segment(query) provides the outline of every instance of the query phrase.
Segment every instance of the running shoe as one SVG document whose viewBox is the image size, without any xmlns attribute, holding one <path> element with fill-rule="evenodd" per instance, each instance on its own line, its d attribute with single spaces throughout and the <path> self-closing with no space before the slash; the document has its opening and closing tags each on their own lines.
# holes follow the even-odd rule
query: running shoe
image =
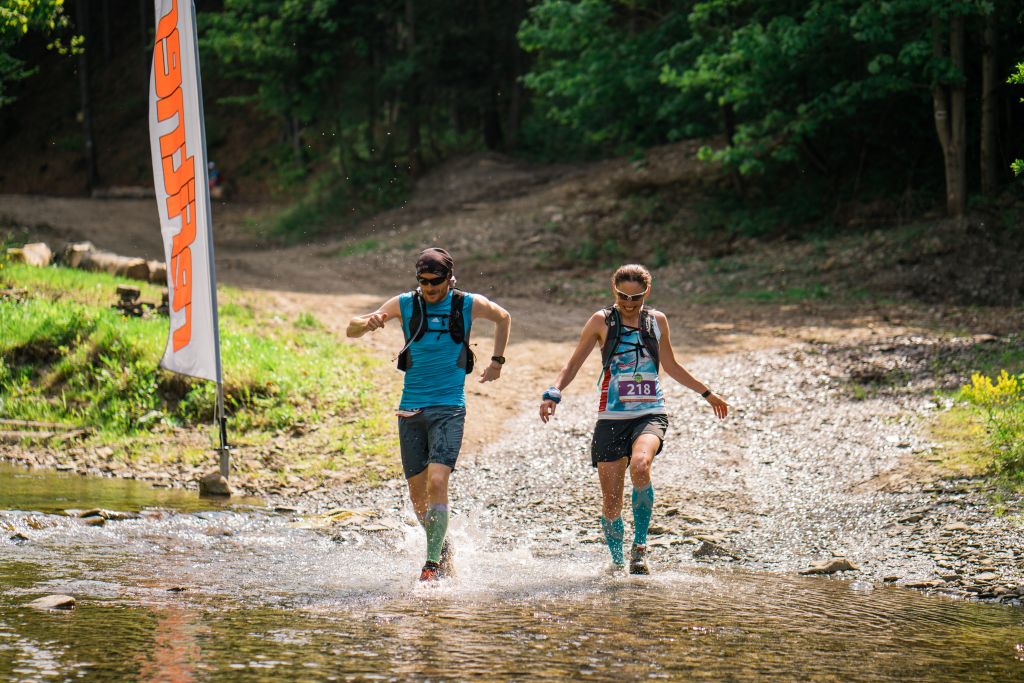
<svg viewBox="0 0 1024 683">
<path fill-rule="evenodd" d="M 606 567 L 605 572 L 610 577 L 619 576 L 624 575 L 626 568 L 624 564 L 618 564 L 614 562 L 610 562 Z"/>
<path fill-rule="evenodd" d="M 440 567 L 438 563 L 427 561 L 422 568 L 419 580 L 421 582 L 437 582 L 441 577 Z"/>
<path fill-rule="evenodd" d="M 439 578 L 451 578 L 457 576 L 457 571 L 454 562 L 455 551 L 453 545 L 447 536 L 442 545 L 439 564 Z"/>
<path fill-rule="evenodd" d="M 631 551 L 631 556 L 629 569 L 629 573 L 635 575 L 649 575 L 650 571 L 648 566 L 646 557 L 647 553 L 647 549 L 645 545 L 637 544 L 633 544 Z"/>
</svg>

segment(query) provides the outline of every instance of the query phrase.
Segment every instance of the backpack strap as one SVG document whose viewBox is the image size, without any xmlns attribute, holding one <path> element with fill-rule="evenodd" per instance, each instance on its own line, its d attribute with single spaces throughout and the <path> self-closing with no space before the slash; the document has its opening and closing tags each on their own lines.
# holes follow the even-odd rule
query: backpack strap
<svg viewBox="0 0 1024 683">
<path fill-rule="evenodd" d="M 455 343 L 463 345 L 457 363 L 458 367 L 465 369 L 466 374 L 470 374 L 473 370 L 475 360 L 475 356 L 470 347 L 469 343 L 472 321 L 467 325 L 465 321 L 464 310 L 465 292 L 453 288 L 452 292 L 451 309 L 448 320 L 450 336 Z"/>
<path fill-rule="evenodd" d="M 645 306 L 641 311 L 640 318 L 640 333 L 641 341 L 648 353 L 654 361 L 656 368 L 660 368 L 660 331 L 653 313 L 653 309 L 649 309 Z"/>
<path fill-rule="evenodd" d="M 426 303 L 417 291 L 412 291 L 411 298 L 412 312 L 407 329 L 403 324 L 403 331 L 406 341 L 405 345 L 398 355 L 397 366 L 399 370 L 405 372 L 411 365 L 411 354 L 409 350 L 412 343 L 421 339 L 426 331 Z"/>
<path fill-rule="evenodd" d="M 605 343 L 602 348 L 602 367 L 601 376 L 602 378 L 610 365 L 612 357 L 618 345 L 622 332 L 621 316 L 617 308 L 611 306 L 603 309 L 607 331 Z"/>
</svg>

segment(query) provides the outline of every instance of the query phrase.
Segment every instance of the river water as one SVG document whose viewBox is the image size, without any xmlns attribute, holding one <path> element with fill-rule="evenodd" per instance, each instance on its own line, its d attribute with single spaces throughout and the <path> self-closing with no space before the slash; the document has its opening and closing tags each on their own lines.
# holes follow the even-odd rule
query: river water
<svg viewBox="0 0 1024 683">
<path fill-rule="evenodd" d="M 496 546 L 468 514 L 453 519 L 453 537 L 458 543 L 460 576 L 433 588 L 415 583 L 423 548 L 421 533 L 411 526 L 376 533 L 338 532 L 287 512 L 278 513 L 249 500 L 226 505 L 196 499 L 194 494 L 150 489 L 137 483 L 1 469 L 0 481 L 0 681 L 497 680 L 1024 680 L 1024 613 L 1020 609 L 955 601 L 873 584 L 677 564 L 647 577 L 605 576 L 605 551 L 598 545 L 567 542 L 564 553 L 539 552 L 528 543 Z M 61 511 L 93 506 L 145 513 L 142 517 L 91 527 Z M 54 592 L 76 596 L 78 607 L 70 612 L 42 612 L 25 606 L 34 598 Z"/>
</svg>

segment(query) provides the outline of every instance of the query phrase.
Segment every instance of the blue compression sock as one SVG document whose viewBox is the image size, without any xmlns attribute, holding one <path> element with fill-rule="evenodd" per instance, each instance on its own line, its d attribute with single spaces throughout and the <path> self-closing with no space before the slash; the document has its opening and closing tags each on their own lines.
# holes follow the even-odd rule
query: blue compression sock
<svg viewBox="0 0 1024 683">
<path fill-rule="evenodd" d="M 642 489 L 633 489 L 631 497 L 634 525 L 634 544 L 647 545 L 647 535 L 653 511 L 654 497 L 653 485 L 649 485 Z"/>
<path fill-rule="evenodd" d="M 608 520 L 602 515 L 600 521 L 607 545 L 610 551 L 613 563 L 620 565 L 624 564 L 623 549 L 624 525 L 621 515 L 613 520 Z"/>
</svg>

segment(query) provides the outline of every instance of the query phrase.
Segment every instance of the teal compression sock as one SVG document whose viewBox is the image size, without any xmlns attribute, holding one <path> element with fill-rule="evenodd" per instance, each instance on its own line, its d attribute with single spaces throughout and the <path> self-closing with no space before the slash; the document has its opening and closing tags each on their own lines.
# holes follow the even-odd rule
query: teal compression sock
<svg viewBox="0 0 1024 683">
<path fill-rule="evenodd" d="M 624 564 L 623 549 L 624 529 L 624 525 L 621 515 L 613 520 L 607 520 L 602 514 L 601 523 L 606 542 L 611 554 L 613 563 L 620 565 Z"/>
<path fill-rule="evenodd" d="M 649 485 L 642 489 L 633 488 L 631 497 L 634 523 L 634 544 L 647 545 L 647 535 L 653 511 L 654 497 L 653 485 Z"/>
<path fill-rule="evenodd" d="M 427 560 L 436 563 L 440 561 L 441 550 L 445 537 L 449 521 L 449 510 L 447 504 L 431 504 L 425 516 L 425 525 L 427 537 Z"/>
</svg>

